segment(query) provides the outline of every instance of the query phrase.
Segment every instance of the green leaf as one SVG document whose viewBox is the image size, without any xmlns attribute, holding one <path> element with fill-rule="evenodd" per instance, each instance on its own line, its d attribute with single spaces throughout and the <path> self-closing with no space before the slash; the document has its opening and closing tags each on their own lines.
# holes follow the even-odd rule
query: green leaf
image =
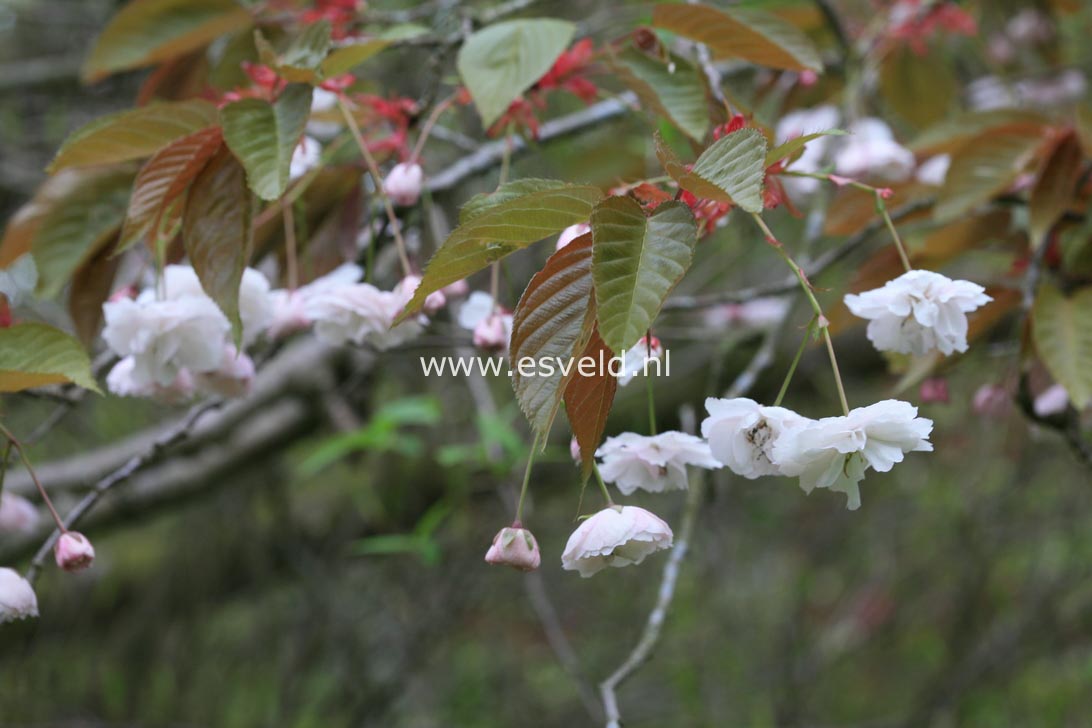
<svg viewBox="0 0 1092 728">
<path fill-rule="evenodd" d="M 574 224 L 587 221 L 595 204 L 603 195 L 599 188 L 591 186 L 564 185 L 522 195 L 493 206 L 471 217 L 456 228 L 428 263 L 421 283 L 398 320 L 403 320 L 420 309 L 429 294 L 478 271 L 516 251 Z"/>
<path fill-rule="evenodd" d="M 309 117 L 312 91 L 311 87 L 303 84 L 294 84 L 288 86 L 274 103 L 258 99 L 244 99 L 227 105 L 221 110 L 224 138 L 228 146 L 245 167 L 247 179 L 252 191 L 265 201 L 278 200 L 284 193 L 290 179 L 291 159 L 305 129 Z"/>
<path fill-rule="evenodd" d="M 709 112 L 704 78 L 694 67 L 682 59 L 672 55 L 667 63 L 635 48 L 628 48 L 612 57 L 612 65 L 624 83 L 634 91 L 644 104 L 670 120 L 692 139 L 700 141 L 704 138 L 709 126 Z"/>
<path fill-rule="evenodd" d="M 765 175 L 766 143 L 765 137 L 757 129 L 745 128 L 729 134 L 716 141 L 701 154 L 688 171 L 658 136 L 656 140 L 658 156 L 667 173 L 675 179 L 681 187 L 702 198 L 732 203 L 748 212 L 760 212 L 763 206 L 762 187 Z"/>
<path fill-rule="evenodd" d="M 123 250 L 141 237 L 158 230 L 164 214 L 168 207 L 182 195 L 207 162 L 223 146 L 222 133 L 220 127 L 210 127 L 181 138 L 159 151 L 144 164 L 135 180 L 126 218 L 118 249 Z"/>
<path fill-rule="evenodd" d="M 291 81 L 310 81 L 316 78 L 315 72 L 327 56 L 331 47 L 331 27 L 328 21 L 323 20 L 306 26 L 303 32 L 292 40 L 279 59 L 278 69 L 283 76 Z"/>
<path fill-rule="evenodd" d="M 54 327 L 37 323 L 25 323 L 6 328 L 0 328 L 0 392 L 13 392 L 46 385 L 70 382 L 101 394 L 91 372 L 89 359 L 85 351 L 75 339 Z"/>
<path fill-rule="evenodd" d="M 90 84 L 115 72 L 154 64 L 198 49 L 221 36 L 252 26 L 251 13 L 232 0 L 132 0 L 116 14 L 99 37 L 82 70 L 83 79 Z"/>
<path fill-rule="evenodd" d="M 509 354 L 513 388 L 522 410 L 534 429 L 541 437 L 545 437 L 555 416 L 567 383 L 577 368 L 576 356 L 583 351 L 591 334 L 595 319 L 592 273 L 592 252 L 591 235 L 586 234 L 553 254 L 542 269 L 532 277 L 514 312 Z"/>
<path fill-rule="evenodd" d="M 116 163 L 150 156 L 174 140 L 218 123 L 216 105 L 207 101 L 196 99 L 179 102 L 163 102 L 116 113 L 91 122 L 69 136 L 57 153 L 47 171 L 54 173 L 67 167 Z"/>
<path fill-rule="evenodd" d="M 1085 288 L 1068 299 L 1054 287 L 1044 285 L 1037 294 L 1032 313 L 1034 339 L 1039 355 L 1055 380 L 1065 388 L 1074 407 L 1080 411 L 1092 402 L 1092 298 L 1092 288 Z"/>
<path fill-rule="evenodd" d="M 575 32 L 575 26 L 569 22 L 552 19 L 521 19 L 496 23 L 474 33 L 464 42 L 457 55 L 457 68 L 477 107 L 484 127 L 489 127 L 505 112 L 509 105 L 548 71 L 556 59 L 567 47 Z"/>
<path fill-rule="evenodd" d="M 373 38 L 335 48 L 323 62 L 320 67 L 323 76 L 327 78 L 337 76 L 350 71 L 359 65 L 377 54 L 392 44 L 392 40 L 384 38 Z"/>
<path fill-rule="evenodd" d="M 485 212 L 511 200 L 538 192 L 561 189 L 568 185 L 560 180 L 526 178 L 506 183 L 493 192 L 478 194 L 468 200 L 459 211 L 459 221 L 460 225 L 465 223 Z"/>
<path fill-rule="evenodd" d="M 602 200 L 592 212 L 591 221 L 593 240 L 593 272 L 598 313 L 599 334 L 615 353 L 622 355 L 647 332 L 669 293 L 689 269 L 697 239 L 696 223 L 688 205 L 675 201 L 663 203 L 648 217 L 638 202 L 628 197 L 615 196 Z"/>
<path fill-rule="evenodd" d="M 799 71 L 807 70 L 822 71 L 822 62 L 815 47 L 805 34 L 789 23 L 773 15 L 751 8 L 724 9 L 695 4 L 658 4 L 653 11 L 653 25 L 705 44 L 716 58 L 738 58 L 771 68 Z"/>
<path fill-rule="evenodd" d="M 195 179 L 186 201 L 182 222 L 184 246 L 204 290 L 217 304 L 232 324 L 236 344 L 240 342 L 242 331 L 238 301 L 242 275 L 250 256 L 253 238 L 252 223 L 253 199 L 247 187 L 244 169 L 226 148 L 222 148 Z"/>
<path fill-rule="evenodd" d="M 31 249 L 39 274 L 38 289 L 42 297 L 53 297 L 68 283 L 72 273 L 113 240 L 122 223 L 128 203 L 133 178 L 132 169 L 105 168 L 82 174 L 62 173 L 71 176 L 71 185 L 43 218 L 33 238 Z"/>
<path fill-rule="evenodd" d="M 768 167 L 782 160 L 795 156 L 798 152 L 802 151 L 809 142 L 824 136 L 842 136 L 847 135 L 846 131 L 839 129 L 828 129 L 795 137 L 770 150 L 766 155 L 764 165 Z"/>
<path fill-rule="evenodd" d="M 998 130 L 982 135 L 953 153 L 944 185 L 938 195 L 938 202 L 934 210 L 934 218 L 939 221 L 947 221 L 962 215 L 1007 189 L 1037 155 L 1045 140 L 1041 133 L 1024 130 Z"/>
</svg>

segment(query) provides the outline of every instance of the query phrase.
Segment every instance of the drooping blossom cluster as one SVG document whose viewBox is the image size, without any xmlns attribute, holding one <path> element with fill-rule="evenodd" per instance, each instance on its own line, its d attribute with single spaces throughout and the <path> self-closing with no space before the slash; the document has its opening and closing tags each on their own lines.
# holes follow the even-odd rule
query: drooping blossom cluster
<svg viewBox="0 0 1092 728">
<path fill-rule="evenodd" d="M 885 400 L 866 407 L 853 409 L 847 415 L 813 420 L 781 407 L 767 407 L 747 398 L 725 399 L 708 398 L 705 405 L 709 415 L 702 423 L 702 432 L 709 440 L 713 456 L 738 475 L 751 479 L 768 475 L 798 477 L 802 489 L 809 493 L 817 487 L 847 494 L 847 508 L 854 510 L 860 507 L 859 483 L 868 469 L 886 473 L 909 452 L 933 450 L 928 438 L 933 425 L 931 420 L 917 416 L 917 409 L 908 403 L 895 400 Z"/>
</svg>

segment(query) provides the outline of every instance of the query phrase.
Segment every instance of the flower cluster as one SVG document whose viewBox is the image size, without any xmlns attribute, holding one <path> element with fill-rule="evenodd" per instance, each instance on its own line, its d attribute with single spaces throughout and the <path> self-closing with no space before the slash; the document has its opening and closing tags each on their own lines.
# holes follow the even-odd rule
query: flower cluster
<svg viewBox="0 0 1092 728">
<path fill-rule="evenodd" d="M 709 416 L 702 422 L 702 434 L 708 438 L 713 456 L 736 474 L 751 479 L 767 475 L 798 477 L 802 489 L 808 493 L 819 487 L 847 494 L 847 508 L 854 510 L 860 507 L 859 483 L 868 469 L 886 473 L 909 452 L 933 450 L 928 439 L 933 421 L 917 416 L 917 409 L 906 402 L 887 400 L 850 411 L 847 415 L 813 420 L 781 407 L 767 407 L 747 398 L 725 399 L 710 398 L 705 402 Z"/>
</svg>

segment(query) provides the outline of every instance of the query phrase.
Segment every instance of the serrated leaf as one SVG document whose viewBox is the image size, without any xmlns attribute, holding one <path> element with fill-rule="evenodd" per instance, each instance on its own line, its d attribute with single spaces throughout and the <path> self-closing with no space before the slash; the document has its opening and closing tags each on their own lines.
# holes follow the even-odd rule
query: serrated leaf
<svg viewBox="0 0 1092 728">
<path fill-rule="evenodd" d="M 722 137 L 703 152 L 688 171 L 657 135 L 657 155 L 666 172 L 683 188 L 702 198 L 732 203 L 748 212 L 760 212 L 763 206 L 762 187 L 765 175 L 766 139 L 757 129 L 745 128 Z"/>
<path fill-rule="evenodd" d="M 286 80 L 298 82 L 308 82 L 319 79 L 317 71 L 331 49 L 331 27 L 329 21 L 323 20 L 306 26 L 301 34 L 295 37 L 280 56 L 277 70 Z"/>
<path fill-rule="evenodd" d="M 491 126 L 506 110 L 510 104 L 547 72 L 572 39 L 576 28 L 572 23 L 554 19 L 521 19 L 494 23 L 472 34 L 463 44 L 457 56 L 457 68 L 475 103 L 485 127 Z"/>
<path fill-rule="evenodd" d="M 943 221 L 952 219 L 963 214 L 1008 188 L 1036 156 L 1044 141 L 1042 134 L 1025 131 L 1003 130 L 988 133 L 977 138 L 953 153 L 951 163 L 934 212 L 935 219 Z"/>
<path fill-rule="evenodd" d="M 1069 132 L 1059 141 L 1045 163 L 1031 192 L 1028 205 L 1029 215 L 1029 227 L 1032 245 L 1036 247 L 1044 243 L 1047 235 L 1061 215 L 1073 204 L 1084 156 L 1077 135 Z"/>
<path fill-rule="evenodd" d="M 222 133 L 220 127 L 210 127 L 177 140 L 158 152 L 143 165 L 135 180 L 123 231 L 117 248 L 122 251 L 141 237 L 158 230 L 164 213 L 170 204 L 179 198 L 208 161 L 222 146 Z"/>
<path fill-rule="evenodd" d="M 41 297 L 51 297 L 57 294 L 81 265 L 94 256 L 108 243 L 113 241 L 122 223 L 127 206 L 133 177 L 131 169 L 110 168 L 72 176 L 72 183 L 43 216 L 31 242 L 31 251 L 39 273 L 38 290 Z"/>
<path fill-rule="evenodd" d="M 250 256 L 252 244 L 253 199 L 247 186 L 244 169 L 226 148 L 221 148 L 196 178 L 187 197 L 182 223 L 183 240 L 186 252 L 206 293 L 215 301 L 231 323 L 237 345 L 242 334 L 238 300 L 242 275 Z"/>
<path fill-rule="evenodd" d="M 1039 355 L 1055 380 L 1065 388 L 1074 407 L 1080 411 L 1092 401 L 1092 351 L 1092 288 L 1085 288 L 1068 298 L 1053 286 L 1043 286 L 1037 294 L 1032 313 L 1034 339 Z"/>
<path fill-rule="evenodd" d="M 523 195 L 494 206 L 474 216 L 455 229 L 429 262 L 423 274 L 423 279 L 399 320 L 403 320 L 419 310 L 430 293 L 485 268 L 490 264 L 541 239 L 555 234 L 571 225 L 587 221 L 594 206 L 603 196 L 599 187 L 566 185 Z"/>
<path fill-rule="evenodd" d="M 837 129 L 828 129 L 795 137 L 790 139 L 770 150 L 766 155 L 764 165 L 768 167 L 782 160 L 793 157 L 803 150 L 809 142 L 824 136 L 843 136 L 848 134 L 845 130 Z"/>
<path fill-rule="evenodd" d="M 621 355 L 635 344 L 650 328 L 666 297 L 690 267 L 697 238 L 696 222 L 690 210 L 684 203 L 673 201 L 662 204 L 648 217 L 638 202 L 628 197 L 615 196 L 602 200 L 591 213 L 593 241 L 593 269 L 600 335 L 612 350 Z"/>
<path fill-rule="evenodd" d="M 303 84 L 294 84 L 288 86 L 275 102 L 271 103 L 260 99 L 244 99 L 227 105 L 221 111 L 224 139 L 228 146 L 245 167 L 247 179 L 252 191 L 265 201 L 277 200 L 283 195 L 290 179 L 290 168 L 292 155 L 304 132 L 310 113 L 312 88 Z"/>
<path fill-rule="evenodd" d="M 116 163 L 150 156 L 174 140 L 217 123 L 217 110 L 215 104 L 198 99 L 177 102 L 162 102 L 116 113 L 91 122 L 68 137 L 47 169 L 52 174 L 67 167 Z"/>
<path fill-rule="evenodd" d="M 596 366 L 592 374 L 586 377 L 578 367 L 565 387 L 563 399 L 572 431 L 580 448 L 582 477 L 585 481 L 592 472 L 594 454 L 602 439 L 607 421 L 618 387 L 617 378 L 610 372 L 609 361 L 613 354 L 594 327 L 589 340 L 580 356 L 581 360 L 604 362 L 603 366 Z"/>
<path fill-rule="evenodd" d="M 90 370 L 90 362 L 85 351 L 75 339 L 54 327 L 38 323 L 26 323 L 0 329 L 0 392 L 13 392 L 46 385 L 70 382 L 90 390 L 101 393 Z"/>
<path fill-rule="evenodd" d="M 807 70 L 822 71 L 822 62 L 815 47 L 806 35 L 788 22 L 765 12 L 749 8 L 737 8 L 725 9 L 696 4 L 658 4 L 653 11 L 653 25 L 705 44 L 716 58 L 738 58 L 771 68 L 800 71 Z"/>
<path fill-rule="evenodd" d="M 644 104 L 671 121 L 688 136 L 697 141 L 704 139 L 709 125 L 709 112 L 703 76 L 691 65 L 684 60 L 672 55 L 667 63 L 657 58 L 652 57 L 635 48 L 628 48 L 612 57 L 612 65 L 623 82 L 633 90 Z"/>
<path fill-rule="evenodd" d="M 350 71 L 391 45 L 393 41 L 387 38 L 373 38 L 335 48 L 322 63 L 320 67 L 322 74 L 327 78 L 337 76 Z"/>
<path fill-rule="evenodd" d="M 244 29 L 252 25 L 252 18 L 249 12 L 232 0 L 134 0 L 122 8 L 113 18 L 99 37 L 82 70 L 84 82 L 95 82 L 115 72 L 150 65 L 198 49 L 223 35 Z"/>
<path fill-rule="evenodd" d="M 485 212 L 502 204 L 523 196 L 538 192 L 561 189 L 568 185 L 564 181 L 557 180 L 530 178 L 526 178 L 506 183 L 493 192 L 477 194 L 464 203 L 459 212 L 459 225 L 463 224 Z"/>
<path fill-rule="evenodd" d="M 591 334 L 595 316 L 592 300 L 592 249 L 591 234 L 585 234 L 548 258 L 545 267 L 533 276 L 514 311 L 509 353 L 513 387 L 522 410 L 537 433 L 545 437 L 556 414 L 567 382 L 571 379 L 577 363 L 575 358 L 584 348 Z M 547 365 L 552 365 L 553 372 L 547 372 Z M 536 362 L 534 366 L 520 362 Z"/>
</svg>

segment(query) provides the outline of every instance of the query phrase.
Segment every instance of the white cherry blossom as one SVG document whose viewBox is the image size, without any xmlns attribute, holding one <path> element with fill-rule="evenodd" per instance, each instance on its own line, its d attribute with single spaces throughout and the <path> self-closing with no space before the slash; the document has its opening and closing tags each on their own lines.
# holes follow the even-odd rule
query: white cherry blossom
<svg viewBox="0 0 1092 728">
<path fill-rule="evenodd" d="M 921 355 L 937 349 L 946 355 L 967 350 L 968 313 L 992 300 L 978 284 L 963 280 L 953 280 L 934 272 L 922 270 L 911 270 L 879 288 L 859 294 L 847 294 L 844 299 L 849 310 L 855 315 L 869 320 L 867 335 L 878 350 Z"/>
<path fill-rule="evenodd" d="M 659 374 L 659 365 L 654 366 L 650 363 L 662 359 L 664 355 L 664 350 L 659 338 L 653 337 L 649 343 L 647 336 L 641 338 L 637 343 L 625 353 L 622 371 L 617 378 L 619 386 L 625 386 L 637 375 L 646 376 L 646 365 L 649 376 L 654 371 Z"/>
<path fill-rule="evenodd" d="M 0 495 L 0 532 L 29 534 L 34 532 L 39 522 L 40 518 L 37 508 L 26 498 L 4 490 Z"/>
<path fill-rule="evenodd" d="M 196 391 L 196 385 L 192 376 L 188 370 L 182 368 L 169 384 L 161 385 L 154 381 L 139 379 L 135 376 L 136 361 L 132 355 L 121 359 L 107 375 L 106 381 L 108 390 L 117 396 L 150 398 L 162 403 L 172 405 L 184 402 L 192 398 Z"/>
<path fill-rule="evenodd" d="M 424 176 L 422 167 L 414 162 L 404 162 L 396 165 L 391 169 L 383 183 L 383 189 L 394 204 L 404 206 L 414 205 L 418 200 L 423 186 Z"/>
<path fill-rule="evenodd" d="M 319 339 L 331 344 L 350 342 L 360 345 L 367 343 L 381 350 L 392 348 L 418 335 L 423 328 L 419 318 L 410 318 L 392 329 L 393 321 L 403 309 L 408 299 L 402 293 L 381 291 L 371 284 L 359 283 L 331 287 L 321 291 L 307 300 L 304 309 L 305 315 L 315 323 L 315 332 Z"/>
<path fill-rule="evenodd" d="M 943 185 L 946 179 L 947 173 L 950 166 L 951 158 L 949 154 L 940 154 L 929 158 L 920 164 L 915 174 L 916 180 L 923 184 L 939 187 Z"/>
<path fill-rule="evenodd" d="M 667 431 L 654 436 L 645 436 L 634 433 L 625 433 L 607 439 L 595 454 L 600 460 L 600 473 L 605 482 L 614 483 L 623 494 L 630 494 L 639 488 L 653 493 L 676 489 L 686 489 L 688 485 L 686 466 L 690 465 L 717 470 L 721 465 L 711 454 L 707 443 L 695 436 L 675 431 Z"/>
<path fill-rule="evenodd" d="M 934 423 L 926 418 L 917 417 L 917 408 L 904 401 L 885 400 L 869 406 L 852 410 L 847 416 L 830 417 L 808 422 L 802 426 L 785 429 L 774 445 L 773 458 L 785 476 L 799 476 L 800 485 L 807 494 L 816 488 L 826 488 L 847 494 L 847 508 L 854 510 L 860 507 L 859 482 L 870 467 L 879 472 L 887 472 L 910 451 L 933 451 L 928 439 Z"/>
<path fill-rule="evenodd" d="M 748 398 L 723 399 L 710 397 L 706 399 L 705 406 L 709 416 L 702 422 L 701 433 L 708 441 L 712 456 L 737 474 L 750 479 L 768 475 L 783 475 L 781 469 L 774 455 L 774 448 L 780 437 L 789 429 L 802 426 L 811 420 L 783 407 L 763 406 Z"/>
<path fill-rule="evenodd" d="M 863 118 L 851 124 L 849 128 L 851 135 L 841 146 L 835 155 L 835 169 L 839 175 L 852 178 L 869 177 L 895 182 L 906 180 L 914 169 L 915 161 L 914 154 L 897 142 L 889 126 L 879 118 Z"/>
<path fill-rule="evenodd" d="M 642 562 L 646 556 L 656 551 L 670 547 L 673 539 L 672 531 L 666 522 L 645 509 L 633 506 L 608 506 L 582 522 L 569 538 L 562 556 L 562 569 L 578 571 L 582 577 L 587 578 L 607 567 L 621 567 Z"/>
<path fill-rule="evenodd" d="M 36 596 L 30 583 L 11 568 L 0 568 L 0 624 L 19 619 L 38 616 L 38 606 Z"/>
</svg>

